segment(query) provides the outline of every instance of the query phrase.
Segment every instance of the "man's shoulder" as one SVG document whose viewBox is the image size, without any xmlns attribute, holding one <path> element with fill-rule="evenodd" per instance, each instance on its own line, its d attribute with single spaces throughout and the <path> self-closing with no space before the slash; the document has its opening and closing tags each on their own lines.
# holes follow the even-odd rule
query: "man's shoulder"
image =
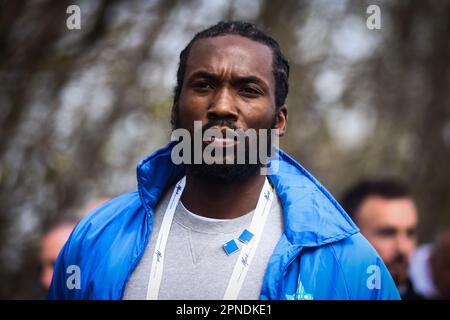
<svg viewBox="0 0 450 320">
<path fill-rule="evenodd" d="M 115 232 L 119 228 L 125 225 L 126 221 L 132 219 L 135 215 L 142 207 L 138 192 L 130 192 L 114 198 L 91 211 L 77 224 L 70 238 L 70 243 L 75 244 L 82 240 L 96 238 L 89 235 L 101 235 L 104 231 L 109 229 L 111 232 Z"/>
<path fill-rule="evenodd" d="M 349 237 L 333 243 L 329 244 L 329 249 L 338 267 L 339 271 L 348 290 L 350 298 L 355 299 L 398 299 L 399 297 L 397 289 L 393 280 L 387 268 L 379 255 L 373 247 L 362 234 L 358 232 Z"/>
<path fill-rule="evenodd" d="M 304 248 L 304 254 L 308 259 L 326 261 L 329 263 L 323 265 L 323 267 L 335 268 L 336 271 L 347 274 L 347 273 L 352 274 L 355 270 L 358 273 L 365 270 L 367 266 L 378 263 L 381 260 L 374 248 L 370 244 L 362 235 L 360 232 L 354 234 L 342 239 L 319 246 L 307 247 Z"/>
<path fill-rule="evenodd" d="M 345 260 L 349 254 L 356 259 L 360 261 L 372 261 L 380 258 L 378 254 L 374 248 L 364 236 L 359 232 L 357 232 L 352 235 L 348 237 L 336 242 L 330 243 L 329 247 L 333 252 L 338 260 Z"/>
<path fill-rule="evenodd" d="M 331 243 L 320 246 L 304 248 L 300 264 L 303 268 L 303 272 L 301 276 L 301 280 L 304 290 L 312 294 L 315 299 L 360 299 L 364 300 L 381 299 L 398 299 L 399 295 L 392 279 L 381 259 L 373 248 L 361 234 L 358 232 L 348 237 Z"/>
</svg>

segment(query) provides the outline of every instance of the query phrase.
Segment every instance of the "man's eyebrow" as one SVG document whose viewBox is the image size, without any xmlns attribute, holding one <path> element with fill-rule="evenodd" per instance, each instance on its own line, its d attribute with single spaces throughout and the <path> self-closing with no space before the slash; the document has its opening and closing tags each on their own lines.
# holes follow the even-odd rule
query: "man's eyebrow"
<svg viewBox="0 0 450 320">
<path fill-rule="evenodd" d="M 397 229 L 395 227 L 389 226 L 382 226 L 376 229 L 376 231 L 377 234 L 395 234 L 397 233 Z"/>
<path fill-rule="evenodd" d="M 220 77 L 217 74 L 208 72 L 206 71 L 197 71 L 189 75 L 189 79 L 200 78 L 210 79 L 212 80 L 216 80 Z"/>
<path fill-rule="evenodd" d="M 258 84 L 264 87 L 264 88 L 268 88 L 268 84 L 263 80 L 259 77 L 255 76 L 237 76 L 233 81 L 233 82 L 240 83 L 253 83 Z M 218 74 L 205 71 L 197 71 L 192 73 L 189 77 L 189 79 L 202 78 L 217 81 L 220 77 Z"/>
</svg>

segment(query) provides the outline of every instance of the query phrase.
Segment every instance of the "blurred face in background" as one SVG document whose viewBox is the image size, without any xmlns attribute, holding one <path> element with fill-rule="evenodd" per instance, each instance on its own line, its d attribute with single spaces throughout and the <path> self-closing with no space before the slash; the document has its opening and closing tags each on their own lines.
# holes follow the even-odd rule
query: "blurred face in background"
<svg viewBox="0 0 450 320">
<path fill-rule="evenodd" d="M 72 232 L 74 225 L 69 224 L 65 224 L 57 227 L 53 229 L 46 234 L 42 240 L 41 245 L 40 261 L 41 265 L 41 276 L 40 280 L 42 288 L 46 290 L 50 287 L 51 282 L 53 274 L 54 265 L 60 251 Z"/>
<path fill-rule="evenodd" d="M 409 198 L 404 198 L 388 199 L 377 196 L 368 196 L 361 204 L 357 212 L 357 223 L 360 228 L 361 232 L 374 247 L 380 255 L 390 272 L 394 280 L 397 285 L 404 283 L 407 280 L 409 263 L 412 254 L 415 249 L 416 245 L 417 211 L 413 200 Z"/>
<path fill-rule="evenodd" d="M 432 254 L 430 258 L 430 266 L 432 271 L 432 275 L 434 284 L 437 289 L 438 293 L 438 298 L 443 299 L 450 299 L 450 229 L 448 229 L 440 238 L 436 244 Z"/>
</svg>

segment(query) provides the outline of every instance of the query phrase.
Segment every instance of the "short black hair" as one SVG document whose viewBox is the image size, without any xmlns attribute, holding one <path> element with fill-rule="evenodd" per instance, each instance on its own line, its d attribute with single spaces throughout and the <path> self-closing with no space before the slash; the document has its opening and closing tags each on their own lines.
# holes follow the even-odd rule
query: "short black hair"
<svg viewBox="0 0 450 320">
<path fill-rule="evenodd" d="M 396 178 L 385 178 L 381 179 L 366 179 L 361 181 L 346 191 L 342 197 L 341 204 L 344 209 L 354 221 L 359 208 L 363 201 L 370 196 L 377 196 L 388 199 L 407 198 L 411 197 L 411 194 L 404 182 Z"/>
<path fill-rule="evenodd" d="M 286 58 L 285 58 L 277 41 L 256 27 L 254 24 L 242 21 L 222 21 L 196 34 L 185 48 L 181 52 L 179 58 L 179 64 L 177 74 L 177 83 L 174 92 L 174 104 L 178 102 L 180 96 L 185 74 L 187 61 L 191 47 L 198 39 L 210 38 L 227 35 L 238 35 L 266 45 L 272 50 L 273 58 L 273 72 L 276 84 L 275 91 L 275 101 L 277 109 L 284 105 L 288 92 L 289 64 Z"/>
</svg>

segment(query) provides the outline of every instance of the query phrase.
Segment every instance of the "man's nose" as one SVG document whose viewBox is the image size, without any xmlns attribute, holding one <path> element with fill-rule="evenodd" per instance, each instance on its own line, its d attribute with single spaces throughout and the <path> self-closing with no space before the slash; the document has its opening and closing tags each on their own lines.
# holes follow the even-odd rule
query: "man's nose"
<svg viewBox="0 0 450 320">
<path fill-rule="evenodd" d="M 231 89 L 224 87 L 225 88 L 220 88 L 217 92 L 213 97 L 210 103 L 207 113 L 208 119 L 225 119 L 237 121 L 238 117 L 238 110 L 236 105 L 236 101 L 234 97 Z"/>
<path fill-rule="evenodd" d="M 412 240 L 405 234 L 399 234 L 396 239 L 396 242 L 397 250 L 407 256 L 409 256 L 409 255 L 413 249 L 414 244 Z"/>
</svg>

